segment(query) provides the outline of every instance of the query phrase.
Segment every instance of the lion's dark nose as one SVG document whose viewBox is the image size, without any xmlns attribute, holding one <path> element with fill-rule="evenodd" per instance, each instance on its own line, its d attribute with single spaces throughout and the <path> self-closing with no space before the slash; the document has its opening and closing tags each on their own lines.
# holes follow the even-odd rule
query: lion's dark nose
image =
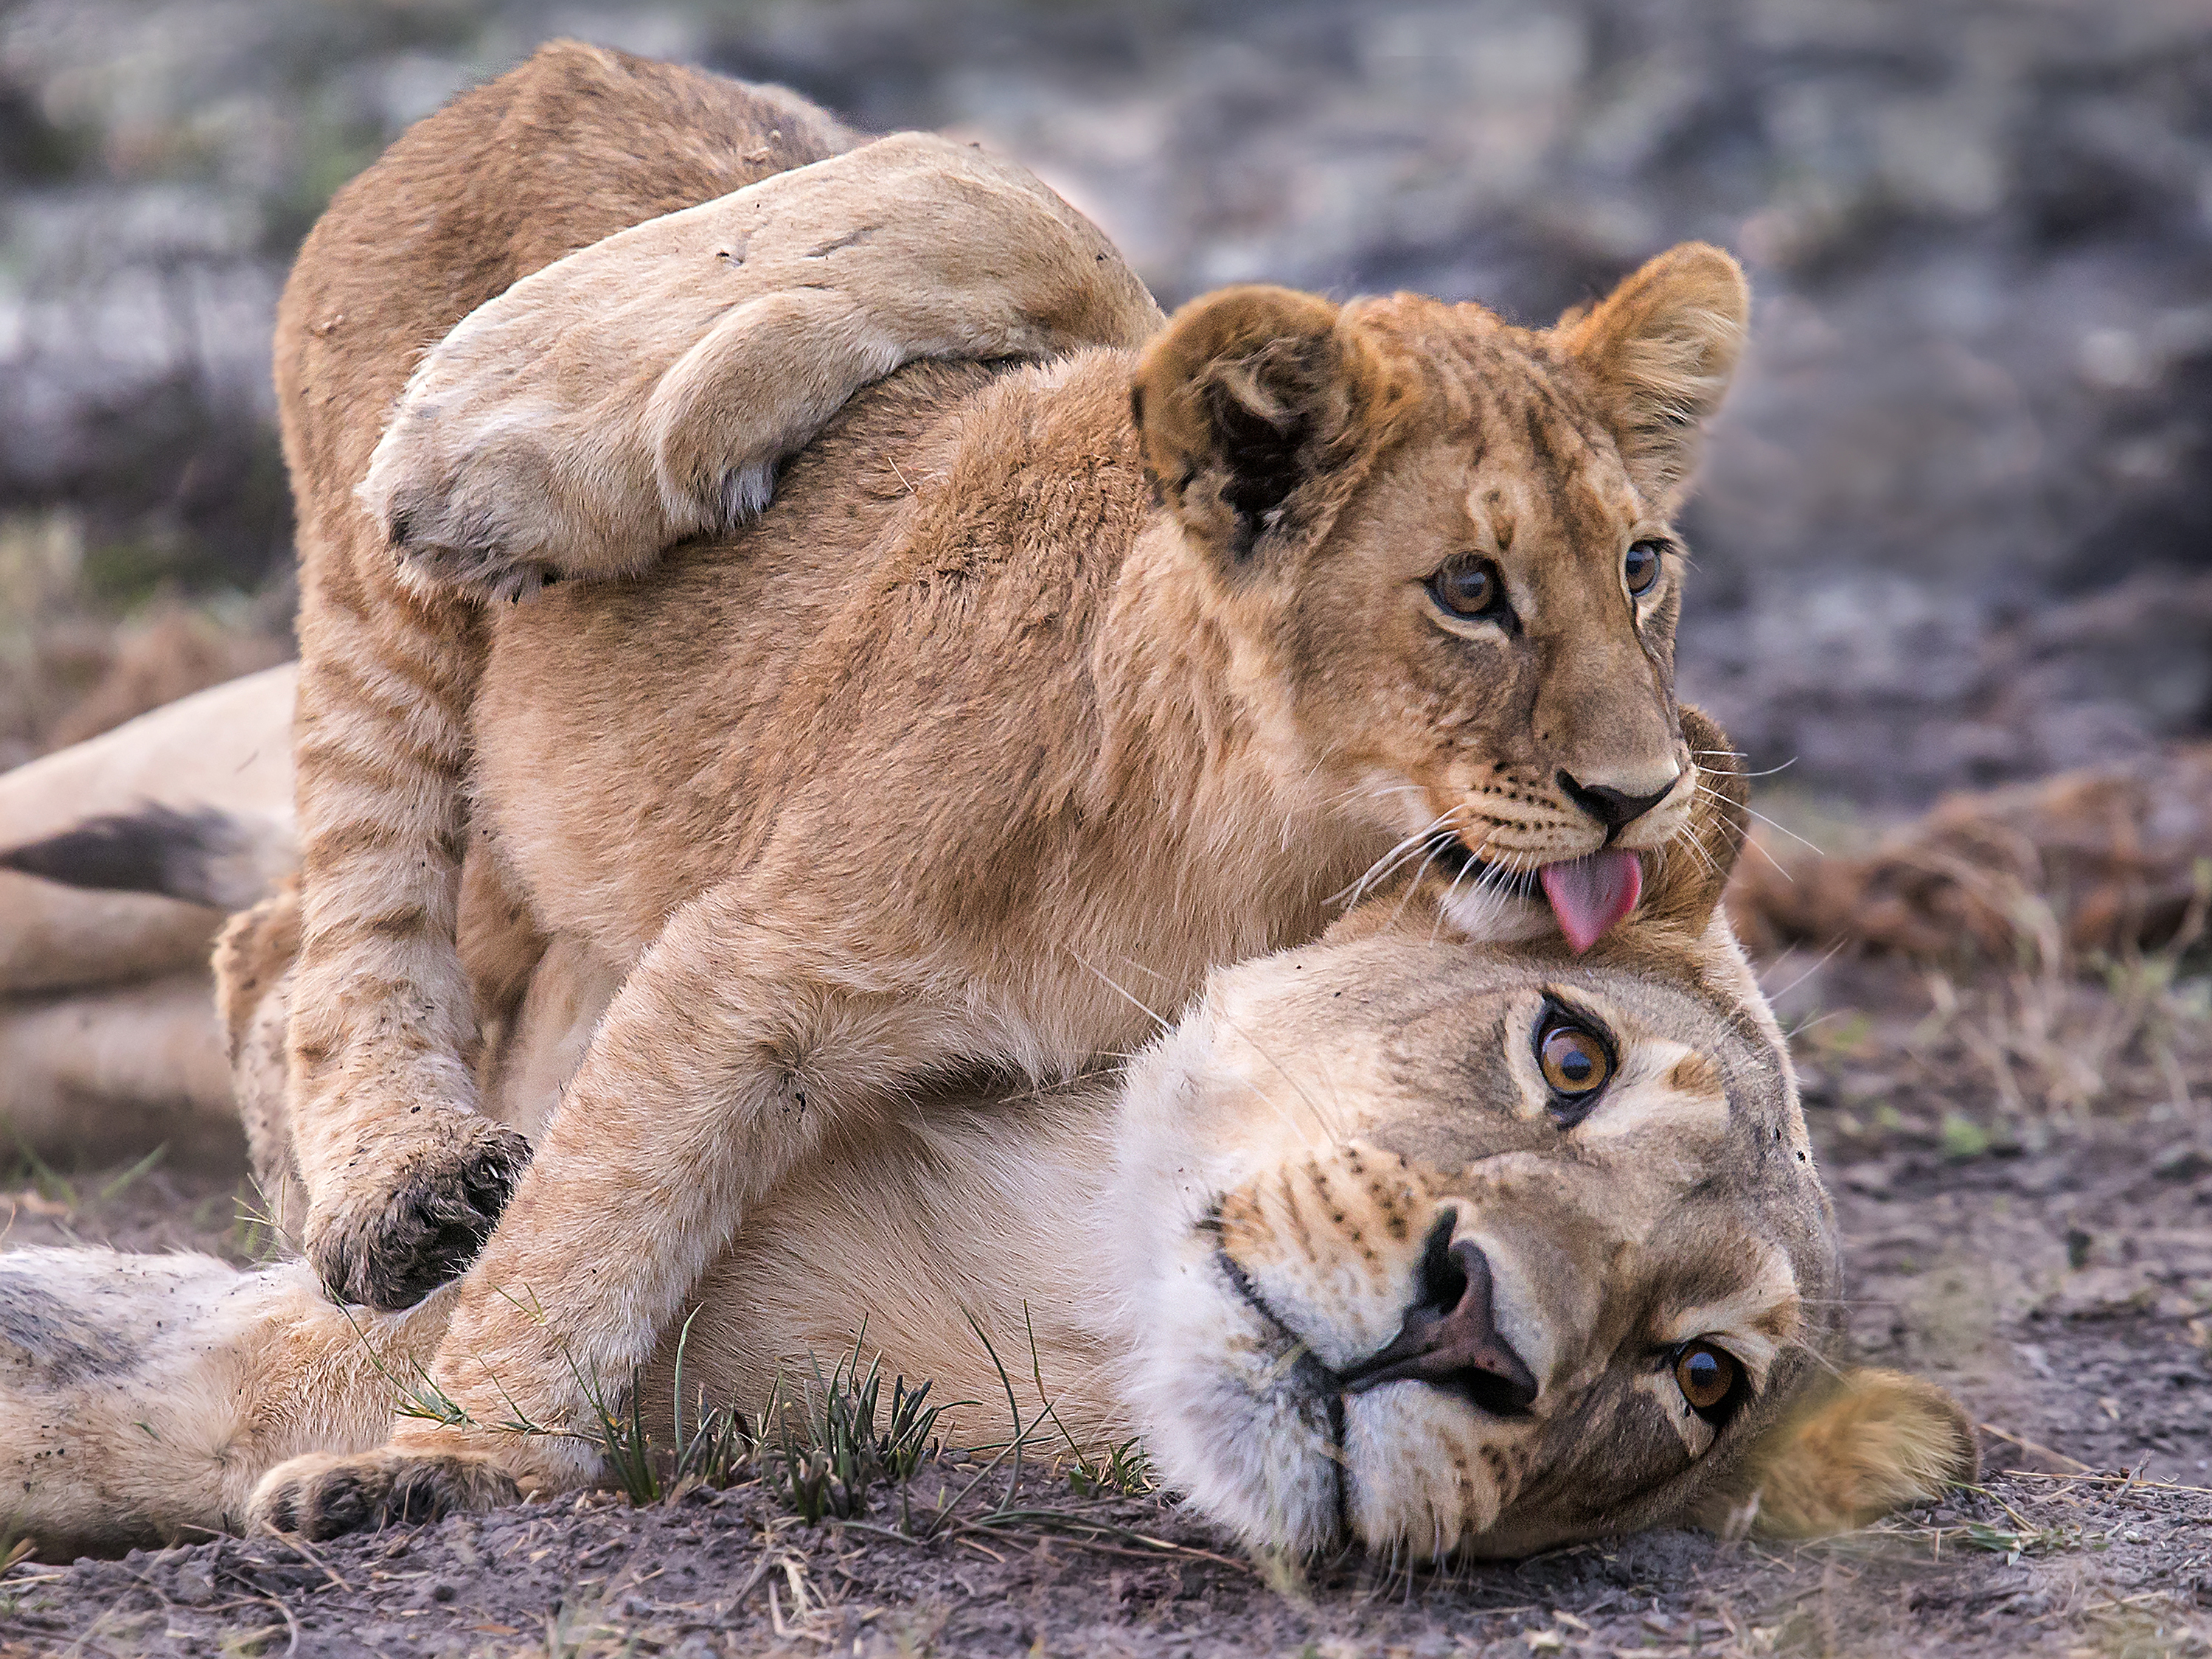
<svg viewBox="0 0 2212 1659">
<path fill-rule="evenodd" d="M 1658 790 L 1644 795 L 1632 795 L 1616 788 L 1601 785 L 1584 785 L 1562 769 L 1556 776 L 1559 786 L 1576 805 L 1611 831 L 1618 831 L 1661 803 L 1671 793 L 1680 774 Z"/>
<path fill-rule="evenodd" d="M 1338 1382 L 1346 1393 L 1360 1393 L 1393 1381 L 1414 1380 L 1462 1394 L 1479 1407 L 1493 1414 L 1511 1415 L 1526 1411 L 1539 1393 L 1535 1377 L 1493 1324 L 1492 1273 L 1485 1253 L 1472 1241 L 1449 1239 L 1456 1218 L 1448 1212 L 1431 1231 L 1422 1264 L 1422 1300 L 1407 1314 L 1399 1334 L 1386 1347 L 1339 1375 Z"/>
</svg>

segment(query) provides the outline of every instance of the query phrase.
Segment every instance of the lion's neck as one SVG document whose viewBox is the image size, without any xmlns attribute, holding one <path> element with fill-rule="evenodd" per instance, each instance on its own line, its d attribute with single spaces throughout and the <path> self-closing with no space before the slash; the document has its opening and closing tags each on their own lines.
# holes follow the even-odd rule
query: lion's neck
<svg viewBox="0 0 2212 1659">
<path fill-rule="evenodd" d="M 1111 601 L 1091 647 L 1101 738 L 1085 794 L 1087 811 L 1147 816 L 1165 832 L 1155 853 L 1188 882 L 1233 899 L 1247 915 L 1235 954 L 1243 956 L 1311 936 L 1329 919 L 1328 902 L 1375 856 L 1377 833 L 1350 817 L 1291 706 L 1286 667 L 1234 623 L 1165 509 L 1155 509 L 1140 526 L 1122 562 Z"/>
</svg>

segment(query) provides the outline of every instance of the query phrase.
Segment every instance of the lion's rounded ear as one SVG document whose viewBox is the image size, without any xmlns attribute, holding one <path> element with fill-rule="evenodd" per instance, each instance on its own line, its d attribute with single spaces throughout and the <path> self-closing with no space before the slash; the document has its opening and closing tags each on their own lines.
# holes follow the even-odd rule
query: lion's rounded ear
<svg viewBox="0 0 2212 1659">
<path fill-rule="evenodd" d="M 1728 252 L 1705 243 L 1685 243 L 1654 258 L 1623 281 L 1596 307 L 1564 315 L 1556 328 L 1569 356 L 1593 376 L 1602 396 L 1601 411 L 1640 493 L 1661 513 L 1673 510 L 1698 462 L 1703 422 L 1717 410 L 1740 357 L 1747 332 L 1750 293 L 1741 267 Z"/>
<path fill-rule="evenodd" d="M 1358 453 L 1390 400 L 1385 371 L 1368 343 L 1340 325 L 1340 307 L 1316 296 L 1269 286 L 1242 286 L 1206 295 L 1182 307 L 1145 350 L 1133 370 L 1131 402 L 1146 466 L 1162 497 L 1191 536 L 1231 567 L 1247 563 L 1269 536 L 1295 528 L 1320 504 L 1310 485 L 1324 482 Z"/>
<path fill-rule="evenodd" d="M 1677 842 L 1668 843 L 1656 860 L 1648 860 L 1649 886 L 1637 913 L 1639 920 L 1678 925 L 1692 936 L 1702 934 L 1719 906 L 1745 840 L 1748 822 L 1748 781 L 1743 760 L 1717 722 L 1695 707 L 1685 705 L 1679 709 L 1679 726 L 1691 762 L 1700 774 L 1688 824 Z M 1678 844 L 1682 837 L 1695 845 Z"/>
<path fill-rule="evenodd" d="M 1721 1530 L 1750 1529 L 1775 1537 L 1816 1537 L 1864 1526 L 1905 1506 L 1935 1500 L 1952 1488 L 1978 1478 L 1980 1454 L 1972 1421 L 1955 1400 L 1929 1382 L 1891 1370 L 1860 1369 L 1844 1372 L 1764 1437 L 1750 1455 L 1745 1471 L 1749 1485 L 1702 1520 Z"/>
</svg>

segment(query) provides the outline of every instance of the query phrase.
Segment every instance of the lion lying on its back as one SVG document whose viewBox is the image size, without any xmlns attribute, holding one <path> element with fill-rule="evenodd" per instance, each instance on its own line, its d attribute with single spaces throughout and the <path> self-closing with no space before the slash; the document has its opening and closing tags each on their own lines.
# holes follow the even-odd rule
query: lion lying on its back
<svg viewBox="0 0 2212 1659">
<path fill-rule="evenodd" d="M 1958 1408 L 1928 1385 L 1891 1374 L 1826 1369 L 1838 1307 L 1837 1243 L 1787 1065 L 1713 908 L 1741 828 L 1740 780 L 1697 825 L 1700 856 L 1670 861 L 1639 915 L 1580 959 L 1552 943 L 1477 948 L 1434 938 L 1433 902 L 1378 897 L 1320 943 L 1216 973 L 1194 1009 L 1121 1073 L 1012 1096 L 970 1082 L 920 1112 L 880 1097 L 763 1205 L 704 1271 L 683 1357 L 685 1395 L 757 1408 L 778 1368 L 847 1348 L 860 1328 L 889 1370 L 934 1381 L 940 1398 L 998 1399 L 998 1378 L 969 1315 L 1002 1350 L 1031 1341 L 1059 1419 L 1080 1440 L 1140 1432 L 1165 1479 L 1249 1547 L 1305 1553 L 1352 1540 L 1394 1556 L 1520 1553 L 1575 1539 L 1687 1521 L 1793 1534 L 1854 1525 L 1972 1474 L 1973 1438 Z M 240 1527 L 251 1517 L 311 1535 L 434 1511 L 441 1491 L 410 1479 L 365 1491 L 358 1455 L 382 1441 L 397 1383 L 439 1348 L 457 1297 L 383 1316 L 330 1307 L 301 1263 L 243 1273 L 208 1259 L 42 1249 L 0 1255 L 0 1478 L 44 1556 Z M 534 971 L 526 1019 L 491 1070 L 540 1084 L 504 1094 L 516 1127 L 538 1135 L 614 977 L 564 946 Z M 241 1024 L 268 1026 L 285 966 L 288 898 L 234 928 L 228 981 Z M 282 1079 L 247 1056 L 239 1079 L 249 1109 L 282 1115 Z M 672 1341 L 641 1383 L 647 1412 L 671 1399 Z M 568 1276 L 586 1281 L 604 1257 L 576 1257 Z"/>
<path fill-rule="evenodd" d="M 561 47 L 431 118 L 340 196 L 303 249 L 281 313 L 279 374 L 306 556 L 298 751 L 305 908 L 292 1064 L 309 1256 L 342 1295 L 401 1306 L 456 1269 L 500 1206 L 520 1149 L 470 1109 L 476 1013 L 454 946 L 458 908 L 525 908 L 638 968 L 630 1000 L 676 1000 L 705 1047 L 746 1061 L 711 1089 L 727 1117 L 706 1137 L 743 1171 L 688 1226 L 717 1239 L 857 1087 L 945 1064 L 1005 1063 L 1049 1076 L 1128 1043 L 1140 1025 L 1112 978 L 1174 1004 L 1210 965 L 1318 932 L 1333 896 L 1396 855 L 1448 870 L 1458 924 L 1497 935 L 1559 924 L 1583 945 L 1634 904 L 1644 863 L 1682 827 L 1698 773 L 1674 732 L 1671 648 L 1682 562 L 1668 523 L 1740 344 L 1747 296 L 1732 260 L 1697 246 L 1656 259 L 1598 307 L 1538 333 L 1411 296 L 1340 307 L 1279 289 L 1237 289 L 1197 303 L 1146 351 L 1066 359 L 1050 374 L 910 374 L 799 473 L 716 598 L 683 584 L 701 555 L 678 555 L 667 580 L 555 596 L 503 617 L 466 602 L 554 573 L 636 569 L 659 536 L 714 525 L 757 496 L 763 453 L 719 447 L 752 432 L 789 441 L 835 399 L 805 376 L 828 364 L 833 388 L 921 349 L 988 352 L 988 331 L 932 333 L 909 302 L 910 273 L 848 227 L 770 248 L 776 260 L 857 259 L 836 304 L 773 313 L 795 370 L 792 420 L 734 418 L 706 275 L 621 313 L 611 357 L 568 355 L 598 296 L 747 257 L 751 244 L 681 212 L 605 242 L 497 300 L 424 362 L 370 468 L 373 440 L 453 290 L 483 299 L 551 253 L 848 142 L 816 112 L 708 76 Z M 1151 327 L 1150 304 L 1064 280 L 1087 228 L 1048 211 L 1053 281 L 1018 282 L 972 250 L 924 273 L 942 300 L 968 265 L 1012 344 L 1031 352 Z M 641 1088 L 614 1031 L 577 1086 L 611 1103 L 584 1169 L 665 1158 L 721 1061 L 632 1055 L 657 1081 Z M 531 792 L 568 802 L 557 834 L 477 813 L 475 900 L 459 895 L 465 792 L 544 765 Z M 681 1290 L 626 1295 L 642 1321 L 593 1357 L 624 1369 Z M 531 327 L 550 319 L 562 345 L 557 374 L 532 366 Z M 624 631 L 656 595 L 715 607 Z M 480 672 L 526 691 L 496 712 L 475 708 Z M 425 242 L 379 235 L 419 217 L 440 227 Z M 675 671 L 641 682 L 643 652 Z"/>
<path fill-rule="evenodd" d="M 636 182 L 631 157 L 696 152 L 700 121 L 750 107 L 726 82 L 616 64 L 595 102 L 546 60 L 433 118 L 332 204 L 288 287 L 279 359 L 306 514 L 299 760 L 303 902 L 288 1040 L 307 1255 L 341 1294 L 404 1304 L 453 1269 L 496 1207 L 518 1142 L 466 1109 L 473 1097 L 474 992 L 521 982 L 537 928 L 574 941 L 624 976 L 511 1206 L 471 1272 L 431 1371 L 439 1386 L 486 1421 L 507 1407 L 580 1425 L 589 1412 L 579 1378 L 624 1376 L 649 1358 L 702 1273 L 754 1207 L 868 1119 L 865 1103 L 908 1084 L 982 1067 L 1048 1080 L 1146 1035 L 1144 1007 L 1179 1008 L 1208 969 L 1318 936 L 1340 899 L 1402 861 L 1447 878 L 1431 891 L 1431 927 L 1488 938 L 1531 937 L 1556 925 L 1578 949 L 1633 908 L 1690 820 L 1700 770 L 1680 735 L 1671 686 L 1681 560 L 1670 516 L 1741 333 L 1745 294 L 1732 261 L 1696 246 L 1662 255 L 1589 313 L 1541 331 L 1407 295 L 1339 307 L 1309 295 L 1231 289 L 1189 306 L 1145 348 L 1079 350 L 1044 365 L 910 365 L 851 402 L 791 465 L 777 500 L 754 525 L 670 551 L 647 580 L 557 586 L 527 605 L 466 615 L 425 609 L 417 578 L 389 575 L 431 503 L 394 488 L 408 506 L 378 539 L 325 498 L 347 466 L 366 465 L 373 408 L 315 392 L 321 362 L 394 386 L 420 339 L 366 319 L 325 340 L 309 320 L 356 292 L 367 302 L 402 278 L 474 281 L 471 241 L 380 253 L 363 228 L 469 202 L 450 144 L 483 144 L 522 109 L 589 110 L 598 143 L 535 178 L 525 248 L 579 239 Z M 556 1437 L 528 1443 L 403 1423 L 385 1455 L 353 1472 L 370 1489 L 394 1480 L 456 1503 L 512 1484 L 553 1489 L 594 1478 L 597 1454 Z M 721 408 L 718 397 L 660 401 L 684 378 L 657 356 L 616 389 L 603 430 L 631 459 L 638 433 L 666 434 L 653 409 Z M 454 945 L 467 914 L 513 916 L 505 972 L 471 986 Z M 588 250 L 569 269 L 594 272 L 608 249 L 656 246 L 683 214 Z M 460 884 L 464 787 L 471 802 L 468 882 Z M 574 1264 L 624 1241 L 587 1284 Z M 677 238 L 683 259 L 735 249 Z"/>
</svg>

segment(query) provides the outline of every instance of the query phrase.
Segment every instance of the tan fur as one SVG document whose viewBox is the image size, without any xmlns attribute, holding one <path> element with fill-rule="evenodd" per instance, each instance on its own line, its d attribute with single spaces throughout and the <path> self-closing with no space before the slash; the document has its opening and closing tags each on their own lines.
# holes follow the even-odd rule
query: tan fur
<svg viewBox="0 0 2212 1659">
<path fill-rule="evenodd" d="M 1200 301 L 1147 348 L 1001 372 L 919 364 L 860 398 L 793 466 L 776 505 L 728 543 L 678 550 L 647 584 L 550 593 L 492 617 L 472 745 L 438 739 L 448 768 L 471 747 L 483 844 L 540 922 L 627 973 L 433 1369 L 456 1397 L 481 1405 L 503 1385 L 551 1418 L 573 1413 L 577 1373 L 623 1376 L 648 1356 L 696 1279 L 752 1206 L 839 1136 L 860 1101 L 921 1075 L 984 1064 L 1054 1078 L 1141 1036 L 1140 1003 L 1179 1007 L 1212 965 L 1316 936 L 1338 896 L 1403 846 L 1431 862 L 1451 840 L 1494 866 L 1443 901 L 1457 924 L 1493 936 L 1542 929 L 1543 908 L 1501 889 L 1509 875 L 1614 845 L 1656 850 L 1686 823 L 1698 777 L 1675 727 L 1670 654 L 1680 560 L 1636 599 L 1621 565 L 1632 540 L 1669 535 L 1620 451 L 1629 434 L 1649 468 L 1655 396 L 1676 422 L 1680 390 L 1614 368 L 1643 343 L 1712 333 L 1711 254 L 1688 261 L 1687 320 L 1668 310 L 1667 269 L 1631 279 L 1636 299 L 1556 334 L 1511 329 L 1482 309 L 1403 296 L 1340 307 L 1262 289 Z M 413 1103 L 471 1099 L 469 995 L 456 969 L 424 954 L 453 925 L 449 903 L 397 902 L 391 884 L 422 866 L 423 843 L 395 832 L 319 851 L 311 826 L 292 1028 L 300 1163 L 315 1205 L 335 1186 L 355 1214 L 432 1216 L 411 1237 L 439 1237 L 456 1182 L 426 1177 Z M 1443 617 L 1425 584 L 1460 553 L 1497 562 L 1513 624 Z M 634 1240 L 584 1305 L 556 1290 L 540 1324 L 489 1286 L 559 1282 L 609 1235 Z M 558 1486 L 588 1474 L 592 1456 L 542 1443 L 492 1449 L 518 1480 Z M 1662 802 L 1614 836 L 1565 793 L 1566 775 Z M 332 1273 L 343 1291 L 404 1299 L 447 1266 L 417 1249 L 389 1273 Z M 407 758 L 354 735 L 349 752 L 372 779 Z M 308 1251 L 331 1273 L 331 1232 L 310 1206 Z M 303 690 L 302 768 L 316 763 L 314 698 Z M 488 1155 L 470 1179 L 494 1189 L 505 1168 Z M 1686 467 L 1695 434 L 1679 429 L 1669 465 Z"/>
<path fill-rule="evenodd" d="M 360 497 L 421 579 L 512 599 L 546 580 L 636 575 L 672 542 L 744 523 L 770 497 L 775 465 L 803 445 L 857 387 L 918 356 L 1046 358 L 1084 344 L 1139 345 L 1163 320 L 1151 297 L 1097 229 L 1020 167 L 934 135 L 911 133 L 883 139 L 620 233 L 532 274 L 468 315 L 422 358 L 375 450 Z"/>
<path fill-rule="evenodd" d="M 1972 1421 L 1951 1397 L 1924 1380 L 1887 1370 L 1858 1369 L 1811 1390 L 1808 1398 L 1771 1432 L 1746 1463 L 1739 1490 L 1707 1514 L 1707 1524 L 1740 1527 L 1747 1523 L 1770 1537 L 1808 1537 L 1849 1530 L 1978 1476 L 1980 1449 Z"/>
<path fill-rule="evenodd" d="M 294 1121 L 309 1254 L 340 1295 L 403 1305 L 453 1269 L 496 1215 L 525 1148 L 475 1110 L 479 1030 L 457 943 L 470 708 L 483 658 L 482 599 L 527 593 L 544 573 L 601 574 L 640 568 L 663 543 L 759 504 L 769 467 L 860 384 L 923 352 L 1018 354 L 1143 337 L 1158 313 L 1095 231 L 1025 173 L 940 140 L 912 136 L 851 151 L 856 137 L 791 94 L 562 42 L 418 125 L 337 198 L 305 243 L 279 308 L 275 357 L 286 449 L 299 508 L 302 588 L 297 749 L 304 927 L 289 1060 L 301 1106 Z M 628 487 L 645 510 L 630 516 L 592 499 Z M 525 939 L 507 981 L 517 994 L 535 948 Z"/>
<path fill-rule="evenodd" d="M 149 878 L 178 878 L 205 903 L 153 892 L 98 890 L 0 868 L 0 1144 L 12 1137 L 48 1157 L 134 1156 L 165 1142 L 175 1156 L 234 1155 L 236 1133 L 222 1042 L 210 1009 L 206 953 L 226 904 L 259 890 L 291 858 L 289 722 L 294 675 L 278 668 L 205 691 L 0 775 L 0 858 L 52 848 L 94 821 L 143 815 L 149 808 L 210 816 L 222 826 L 218 845 L 189 847 L 182 863 L 155 854 Z"/>
<path fill-rule="evenodd" d="M 759 1206 L 704 1273 L 684 1360 L 686 1398 L 758 1407 L 777 1368 L 844 1350 L 865 1321 L 870 1356 L 945 1398 L 996 1399 L 998 1377 L 970 1313 L 1003 1350 L 1034 1339 L 1045 1389 L 1070 1432 L 1087 1444 L 1140 1431 L 1167 1479 L 1248 1547 L 1306 1552 L 1349 1539 L 1394 1555 L 1498 1554 L 1741 1508 L 1747 1489 L 1763 1491 L 1778 1522 L 1852 1524 L 1969 1474 L 1972 1457 L 1925 1431 L 1957 1411 L 1935 1389 L 1884 1374 L 1851 1374 L 1849 1407 L 1800 1412 L 1835 1304 L 1836 1241 L 1779 1043 L 1736 979 L 1714 902 L 1742 821 L 1738 779 L 1693 826 L 1700 852 L 1659 872 L 1650 910 L 1577 959 L 1553 942 L 1477 949 L 1435 937 L 1434 910 L 1380 896 L 1328 940 L 1215 973 L 1194 1007 L 1117 1077 L 1097 1073 L 1042 1095 L 961 1083 L 919 1100 L 876 1097 Z M 17 1520 L 48 1557 L 260 1520 L 316 1537 L 350 1524 L 482 1506 L 513 1494 L 507 1464 L 453 1446 L 428 1455 L 374 1446 L 398 1384 L 432 1358 L 465 1283 L 401 1316 L 332 1309 L 299 1263 L 242 1274 L 204 1260 L 43 1250 L 0 1256 L 0 1474 L 20 1497 Z M 1484 1252 L 1493 1280 L 1496 1328 L 1541 1382 L 1526 1413 L 1501 1415 L 1420 1380 L 1352 1390 L 1335 1381 L 1422 1310 L 1427 1256 L 1443 1237 Z M 1548 996 L 1606 1024 L 1620 1073 L 1587 1118 L 1561 1129 L 1533 1074 L 1532 1022 Z M 512 1045 L 572 1046 L 606 981 L 558 939 L 538 966 Z M 1692 1416 L 1668 1376 L 1668 1346 L 1699 1338 L 1725 1346 L 1752 1378 L 1742 1406 L 1717 1428 Z M 637 1403 L 665 1439 L 673 1354 L 662 1344 Z M 990 1406 L 955 1412 L 955 1441 L 1001 1432 Z M 240 1084 L 281 1113 L 282 1084 L 249 1068 Z M 608 1258 L 573 1257 L 568 1276 L 590 1280 Z M 253 958 L 266 997 L 283 964 Z"/>
<path fill-rule="evenodd" d="M 58 994 L 0 998 L 0 1146 L 29 1149 L 66 1167 L 80 1162 L 140 1157 L 150 1147 L 166 1145 L 175 1161 L 236 1158 L 237 1130 L 223 1044 L 209 1003 L 209 983 L 204 965 L 185 970 Z"/>
<path fill-rule="evenodd" d="M 135 813 L 150 805 L 223 813 L 238 833 L 234 867 L 212 873 L 227 902 L 236 902 L 257 891 L 289 861 L 291 835 L 291 769 L 288 735 L 295 670 L 280 666 L 204 691 L 0 775 L 0 854 L 16 849 L 106 815 Z M 223 912 L 151 893 L 88 890 L 0 868 L 0 998 L 106 985 L 198 968 Z"/>
</svg>

